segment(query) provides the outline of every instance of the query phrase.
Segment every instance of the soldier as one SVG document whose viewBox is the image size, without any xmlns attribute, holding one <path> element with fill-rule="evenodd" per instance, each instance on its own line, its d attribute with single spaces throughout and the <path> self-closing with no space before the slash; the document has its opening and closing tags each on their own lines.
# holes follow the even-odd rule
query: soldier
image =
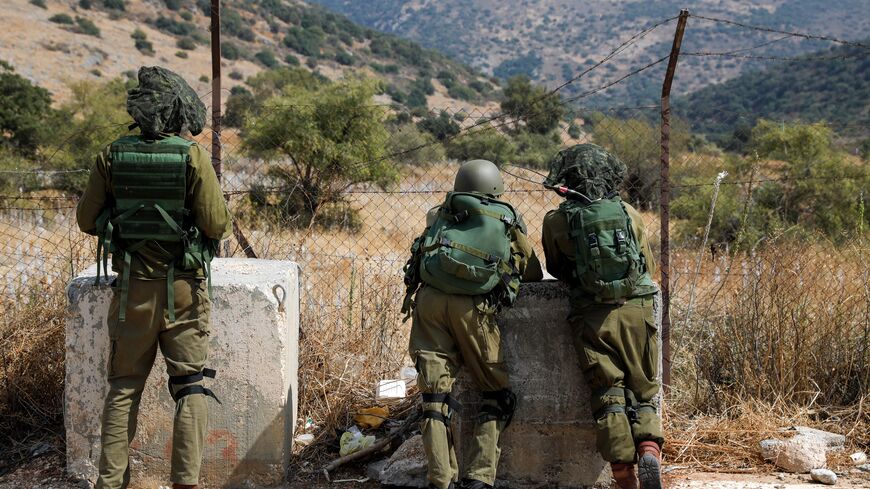
<svg viewBox="0 0 870 489">
<path fill-rule="evenodd" d="M 174 489 L 197 488 L 208 415 L 206 397 L 215 395 L 201 384 L 204 377 L 214 378 L 215 371 L 204 367 L 208 356 L 210 297 L 208 278 L 209 265 L 220 239 L 230 234 L 231 219 L 217 179 L 205 149 L 179 136 L 185 129 L 196 136 L 204 129 L 206 108 L 186 82 L 177 74 L 159 67 L 142 67 L 138 73 L 139 86 L 129 91 L 126 107 L 142 134 L 118 138 L 97 156 L 87 187 L 77 207 L 77 220 L 81 231 L 98 236 L 98 277 L 107 264 L 107 253 L 112 253 L 112 269 L 117 273 L 107 323 L 112 348 L 108 368 L 109 391 L 105 401 L 102 423 L 102 448 L 96 489 L 127 488 L 130 479 L 129 446 L 135 434 L 141 396 L 159 345 L 166 362 L 170 392 L 176 404 L 172 441 L 171 478 Z"/>
<path fill-rule="evenodd" d="M 545 185 L 568 197 L 558 208 L 546 214 L 543 225 L 543 240 L 547 271 L 570 286 L 571 313 L 569 317 L 581 366 L 592 390 L 592 408 L 597 430 L 597 449 L 610 464 L 619 489 L 638 488 L 635 466 L 637 461 L 641 487 L 645 489 L 660 488 L 660 451 L 663 443 L 662 426 L 652 399 L 661 389 L 658 377 L 658 333 L 654 319 L 653 298 L 658 289 L 650 278 L 656 267 L 640 213 L 620 199 L 618 193 L 626 168 L 618 158 L 593 144 L 581 144 L 561 151 L 553 158 Z"/>
<path fill-rule="evenodd" d="M 424 410 L 421 428 L 428 465 L 429 488 L 453 489 L 460 476 L 453 445 L 451 417 L 460 406 L 449 396 L 460 367 L 466 366 L 482 393 L 482 405 L 478 414 L 469 464 L 458 487 L 464 489 L 493 488 L 500 451 L 498 445 L 500 433 L 510 424 L 516 404 L 516 396 L 510 391 L 508 375 L 500 346 L 500 334 L 496 316 L 501 307 L 512 305 L 518 292 L 520 280 L 533 281 L 542 279 L 540 264 L 526 235 L 526 228 L 520 216 L 511 205 L 498 199 L 504 192 L 504 184 L 498 167 L 489 161 L 473 160 L 463 164 L 456 175 L 453 192 L 448 193 L 444 203 L 427 213 L 427 227 L 412 247 L 412 255 L 405 268 L 408 291 L 402 312 L 414 311 L 409 350 L 417 369 Z M 416 295 L 413 305 L 411 299 L 415 291 Z"/>
</svg>

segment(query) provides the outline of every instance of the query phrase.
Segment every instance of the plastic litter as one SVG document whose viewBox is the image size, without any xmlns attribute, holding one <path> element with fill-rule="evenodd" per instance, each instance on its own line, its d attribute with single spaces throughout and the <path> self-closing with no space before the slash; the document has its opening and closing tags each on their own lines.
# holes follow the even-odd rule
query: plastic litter
<svg viewBox="0 0 870 489">
<path fill-rule="evenodd" d="M 313 434 L 302 434 L 295 437 L 294 440 L 297 443 L 304 446 L 310 445 L 314 441 L 315 437 Z"/>
<path fill-rule="evenodd" d="M 359 410 L 352 420 L 362 429 L 375 429 L 380 427 L 389 416 L 389 409 L 386 407 L 382 407 L 376 406 Z"/>
<path fill-rule="evenodd" d="M 362 434 L 357 426 L 353 426 L 341 435 L 339 455 L 343 457 L 369 447 L 376 441 L 376 437 L 371 435 L 367 436 Z"/>
<path fill-rule="evenodd" d="M 407 386 L 405 380 L 397 379 L 390 379 L 388 380 L 380 380 L 376 387 L 376 399 L 380 400 L 385 399 L 404 399 L 407 395 Z"/>
</svg>

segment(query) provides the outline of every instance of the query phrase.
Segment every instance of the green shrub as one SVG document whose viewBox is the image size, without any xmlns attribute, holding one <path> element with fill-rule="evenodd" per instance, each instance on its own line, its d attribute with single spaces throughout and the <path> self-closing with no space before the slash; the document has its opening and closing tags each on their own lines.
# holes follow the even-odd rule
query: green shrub
<svg viewBox="0 0 870 489">
<path fill-rule="evenodd" d="M 430 115 L 417 123 L 418 128 L 429 133 L 439 141 L 443 141 L 450 137 L 457 135 L 460 131 L 460 127 L 451 117 L 446 111 L 441 111 L 437 117 Z"/>
<path fill-rule="evenodd" d="M 426 94 L 418 88 L 413 88 L 409 93 L 407 97 L 407 103 L 408 107 L 412 108 L 419 108 L 424 110 L 428 107 L 427 102 Z"/>
<path fill-rule="evenodd" d="M 288 65 L 293 66 L 298 66 L 301 64 L 299 58 L 291 54 L 289 54 L 285 57 L 285 61 Z"/>
<path fill-rule="evenodd" d="M 273 52 L 267 49 L 265 49 L 256 53 L 254 57 L 262 64 L 268 68 L 272 68 L 278 65 L 278 62 Z"/>
<path fill-rule="evenodd" d="M 196 31 L 196 27 L 194 24 L 187 22 L 180 22 L 172 18 L 160 16 L 154 22 L 155 27 L 163 31 L 180 36 L 188 36 L 192 34 Z"/>
<path fill-rule="evenodd" d="M 51 94 L 43 88 L 35 85 L 15 72 L 12 66 L 0 60 L 0 135 L 0 147 L 6 147 L 23 156 L 30 157 L 35 155 L 48 130 L 48 120 L 53 112 L 51 108 Z"/>
<path fill-rule="evenodd" d="M 244 78 L 242 74 L 240 72 L 236 71 L 232 71 L 229 75 L 229 79 L 230 78 L 234 80 L 241 80 Z"/>
<path fill-rule="evenodd" d="M 144 54 L 149 56 L 154 55 L 153 44 L 147 40 L 147 36 L 145 32 L 137 28 L 131 35 L 135 42 L 135 46 L 137 50 Z"/>
<path fill-rule="evenodd" d="M 197 44 L 194 40 L 188 37 L 178 39 L 177 43 L 177 47 L 183 50 L 187 50 L 188 51 L 196 49 Z"/>
<path fill-rule="evenodd" d="M 335 59 L 339 64 L 347 66 L 353 65 L 355 60 L 354 56 L 348 52 L 343 50 L 339 50 L 335 55 Z"/>
<path fill-rule="evenodd" d="M 60 13 L 50 17 L 49 20 L 54 23 L 66 25 L 73 25 L 75 22 L 73 18 L 69 15 L 65 13 Z"/>
<path fill-rule="evenodd" d="M 239 47 L 233 43 L 229 42 L 221 44 L 221 57 L 228 60 L 238 60 L 241 56 L 241 51 Z"/>
<path fill-rule="evenodd" d="M 178 11 L 181 7 L 184 1 L 180 0 L 164 0 L 166 7 L 170 10 L 174 11 Z"/>
<path fill-rule="evenodd" d="M 203 83 L 207 83 L 211 82 L 211 78 L 209 76 L 205 75 L 201 75 L 198 80 Z"/>
<path fill-rule="evenodd" d="M 79 7 L 83 9 L 88 10 L 92 8 L 92 1 L 90 0 L 79 0 L 78 5 Z"/>
<path fill-rule="evenodd" d="M 222 121 L 227 127 L 242 128 L 248 113 L 256 105 L 256 101 L 252 93 L 247 89 L 241 86 L 236 86 L 232 88 L 226 103 L 226 110 Z"/>
<path fill-rule="evenodd" d="M 47 7 L 44 0 L 30 0 L 30 4 L 34 5 L 43 9 L 47 9 Z"/>
<path fill-rule="evenodd" d="M 319 56 L 321 47 L 325 37 L 323 30 L 318 27 L 304 28 L 292 27 L 285 36 L 283 41 L 286 46 L 306 56 Z"/>
<path fill-rule="evenodd" d="M 516 154 L 514 162 L 519 165 L 534 168 L 545 168 L 550 160 L 559 150 L 561 146 L 561 140 L 558 133 L 555 131 L 549 134 L 542 134 L 523 132 L 516 134 L 513 141 L 516 147 Z"/>
<path fill-rule="evenodd" d="M 451 141 L 447 146 L 447 155 L 451 158 L 462 161 L 472 159 L 486 159 L 497 164 L 501 164 L 513 161 L 516 154 L 516 147 L 510 139 L 497 130 L 491 127 L 482 127 L 460 136 Z"/>
<path fill-rule="evenodd" d="M 442 144 L 438 143 L 431 134 L 419 130 L 416 125 L 408 123 L 391 126 L 390 137 L 387 144 L 387 154 L 396 155 L 396 163 L 416 165 L 430 164 L 444 161 L 446 156 L 445 150 Z"/>
<path fill-rule="evenodd" d="M 189 22 L 193 20 L 193 14 L 189 11 L 182 11 L 180 15 L 182 19 Z"/>
<path fill-rule="evenodd" d="M 103 4 L 105 8 L 122 11 L 126 10 L 125 9 L 125 0 L 103 0 Z"/>
<path fill-rule="evenodd" d="M 187 52 L 185 51 L 177 51 L 175 54 L 176 57 L 183 59 L 187 59 L 189 56 Z"/>
<path fill-rule="evenodd" d="M 85 35 L 89 35 L 95 37 L 101 37 L 101 33 L 99 28 L 90 20 L 82 17 L 76 17 L 77 32 Z"/>
<path fill-rule="evenodd" d="M 449 96 L 456 99 L 468 101 L 473 99 L 478 95 L 475 91 L 468 87 L 457 83 L 448 88 L 448 92 Z"/>
<path fill-rule="evenodd" d="M 309 57 L 306 61 L 306 66 L 311 69 L 314 70 L 317 66 L 317 61 L 315 57 Z"/>
</svg>

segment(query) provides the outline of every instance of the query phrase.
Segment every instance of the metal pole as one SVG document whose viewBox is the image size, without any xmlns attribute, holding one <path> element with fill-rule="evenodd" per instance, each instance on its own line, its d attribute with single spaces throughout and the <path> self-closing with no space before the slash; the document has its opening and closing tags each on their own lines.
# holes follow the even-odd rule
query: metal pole
<svg viewBox="0 0 870 489">
<path fill-rule="evenodd" d="M 664 82 L 662 87 L 661 110 L 662 123 L 661 128 L 661 171 L 660 175 L 661 207 L 661 271 L 662 305 L 663 382 L 665 391 L 669 391 L 671 382 L 670 333 L 670 244 L 669 231 L 670 185 L 669 172 L 670 150 L 670 95 L 672 83 L 676 68 L 682 41 L 689 13 L 688 9 L 682 9 L 679 16 Z"/>
<path fill-rule="evenodd" d="M 211 0 L 211 52 L 212 74 L 212 139 L 211 143 L 212 157 L 212 163 L 219 182 L 222 180 L 222 159 L 221 130 L 221 43 L 220 20 L 220 0 Z"/>
</svg>

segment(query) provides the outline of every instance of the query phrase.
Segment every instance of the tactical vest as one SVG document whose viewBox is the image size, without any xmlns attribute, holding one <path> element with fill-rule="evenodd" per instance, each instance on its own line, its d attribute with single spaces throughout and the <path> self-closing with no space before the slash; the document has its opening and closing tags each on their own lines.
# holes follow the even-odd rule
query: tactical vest
<svg viewBox="0 0 870 489">
<path fill-rule="evenodd" d="M 561 204 L 560 209 L 567 216 L 569 235 L 575 246 L 575 269 L 573 273 L 573 285 L 594 298 L 597 302 L 618 303 L 626 299 L 656 293 L 656 288 L 650 276 L 629 216 L 619 196 L 588 202 L 568 200 Z"/>
<path fill-rule="evenodd" d="M 125 321 L 130 269 L 132 256 L 150 241 L 182 244 L 183 251 L 180 256 L 167 254 L 167 303 L 170 321 L 175 321 L 173 284 L 175 269 L 194 270 L 202 268 L 206 271 L 210 289 L 210 263 L 216 249 L 216 241 L 205 238 L 193 224 L 185 203 L 187 191 L 187 171 L 190 160 L 190 148 L 194 143 L 177 136 L 173 136 L 154 141 L 147 141 L 138 136 L 127 136 L 116 141 L 110 146 L 111 182 L 114 204 L 103 211 L 97 222 L 98 239 L 97 256 L 97 283 L 100 277 L 99 263 L 102 257 L 103 271 L 108 275 L 108 253 L 123 253 L 123 266 L 120 284 L 120 321 Z"/>
<path fill-rule="evenodd" d="M 512 262 L 511 243 L 511 232 L 519 225 L 517 213 L 510 204 L 476 193 L 450 192 L 439 211 L 435 221 L 422 241 L 420 248 L 421 255 L 419 276 L 421 281 L 446 293 L 465 295 L 481 295 L 490 293 L 500 285 L 509 288 L 515 280 L 516 268 Z"/>
</svg>

